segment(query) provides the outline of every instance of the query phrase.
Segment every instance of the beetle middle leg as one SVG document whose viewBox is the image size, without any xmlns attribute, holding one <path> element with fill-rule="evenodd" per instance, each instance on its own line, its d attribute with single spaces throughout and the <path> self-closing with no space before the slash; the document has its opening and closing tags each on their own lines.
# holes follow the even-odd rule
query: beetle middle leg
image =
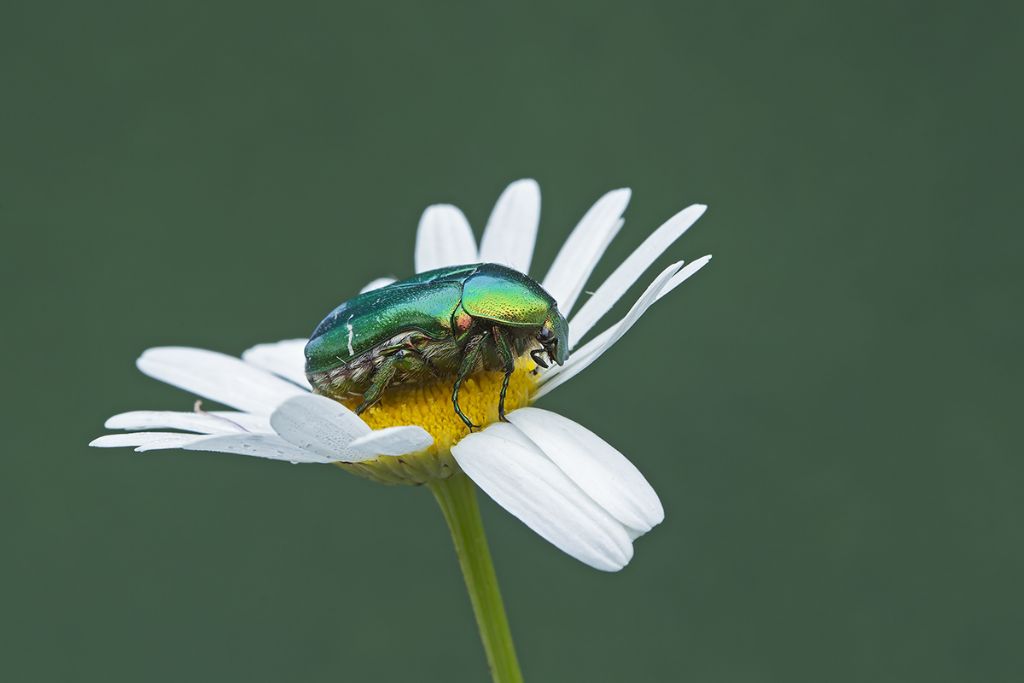
<svg viewBox="0 0 1024 683">
<path fill-rule="evenodd" d="M 436 379 L 441 378 L 442 373 L 432 360 L 426 351 L 435 341 L 428 337 L 419 337 L 411 336 L 404 342 L 404 348 L 411 354 L 418 358 L 421 363 L 421 369 L 428 373 Z"/>
<path fill-rule="evenodd" d="M 502 327 L 495 325 L 491 329 L 497 350 L 502 362 L 504 373 L 500 394 L 498 410 L 499 420 L 507 423 L 505 416 L 505 402 L 507 390 L 511 377 L 515 369 L 515 354 L 513 353 L 512 346 L 507 333 Z"/>
<path fill-rule="evenodd" d="M 360 414 L 380 400 L 382 394 L 396 375 L 399 365 L 403 361 L 404 353 L 400 351 L 385 358 L 373 374 L 370 386 L 363 394 L 363 400 L 355 410 L 355 414 Z"/>
<path fill-rule="evenodd" d="M 462 411 L 458 399 L 460 389 L 463 382 L 476 368 L 483 351 L 483 342 L 486 338 L 488 332 L 484 332 L 470 338 L 465 344 L 458 372 L 452 393 L 452 401 L 455 412 L 471 431 L 480 426 L 473 423 Z"/>
<path fill-rule="evenodd" d="M 384 392 L 391 383 L 405 381 L 410 376 L 423 371 L 427 366 L 424 358 L 415 349 L 411 350 L 403 346 L 397 346 L 384 349 L 380 352 L 383 359 L 374 370 L 370 378 L 370 385 L 362 394 L 362 401 L 355 411 L 358 415 L 380 400 Z"/>
</svg>

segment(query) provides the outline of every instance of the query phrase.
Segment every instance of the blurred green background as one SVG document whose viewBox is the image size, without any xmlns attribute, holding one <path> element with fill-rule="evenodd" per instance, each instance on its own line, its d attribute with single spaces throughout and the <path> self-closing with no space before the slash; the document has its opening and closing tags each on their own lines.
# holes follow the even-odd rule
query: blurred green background
<svg viewBox="0 0 1024 683">
<path fill-rule="evenodd" d="M 634 563 L 617 575 L 597 573 L 561 554 L 487 500 L 483 510 L 528 681 L 1017 681 L 1024 673 L 1022 638 L 1021 284 L 1022 16 L 1019 3 L 856 2 L 518 3 L 247 3 L 12 3 L 0 17 L 0 186 L 4 331 L 0 669 L 8 681 L 482 681 L 486 667 L 443 520 L 426 490 L 381 487 L 334 470 L 212 454 L 89 450 L 86 445 L 112 413 L 137 408 L 190 409 L 192 397 L 139 375 L 132 361 L 148 345 L 187 344 L 237 353 L 253 343 L 306 335 L 323 314 L 375 276 L 411 274 L 414 230 L 423 206 L 445 200 L 461 205 L 478 231 L 503 186 L 518 177 L 537 177 L 545 197 L 536 265 L 543 269 L 589 203 L 614 186 L 635 189 L 625 227 L 595 275 L 598 282 L 663 219 L 694 201 L 712 209 L 658 264 L 714 253 L 713 265 L 652 311 L 611 354 L 543 404 L 594 428 L 633 459 L 663 497 L 668 520 L 638 544 Z"/>
</svg>

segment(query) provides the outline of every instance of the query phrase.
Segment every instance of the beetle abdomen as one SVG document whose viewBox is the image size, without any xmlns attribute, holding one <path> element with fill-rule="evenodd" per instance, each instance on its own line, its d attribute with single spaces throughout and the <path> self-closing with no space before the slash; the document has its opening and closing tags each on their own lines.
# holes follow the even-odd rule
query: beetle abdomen
<svg viewBox="0 0 1024 683">
<path fill-rule="evenodd" d="M 375 375 L 387 359 L 397 357 L 401 362 L 395 363 L 395 374 L 390 383 L 397 384 L 420 381 L 429 377 L 448 377 L 457 369 L 462 350 L 453 338 L 435 340 L 417 331 L 410 331 L 396 335 L 365 352 L 327 370 L 307 372 L 307 377 L 317 392 L 337 398 L 361 396 L 371 384 Z"/>
</svg>

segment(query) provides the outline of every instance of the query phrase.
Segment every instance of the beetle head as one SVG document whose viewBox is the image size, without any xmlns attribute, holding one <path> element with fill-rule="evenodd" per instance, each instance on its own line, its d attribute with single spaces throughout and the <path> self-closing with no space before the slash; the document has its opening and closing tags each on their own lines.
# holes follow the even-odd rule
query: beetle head
<svg viewBox="0 0 1024 683">
<path fill-rule="evenodd" d="M 568 325 L 564 317 L 553 305 L 549 314 L 537 335 L 536 339 L 548 357 L 549 361 L 562 365 L 568 356 Z M 543 367 L 548 367 L 541 356 L 541 348 L 531 354 L 534 360 Z"/>
</svg>

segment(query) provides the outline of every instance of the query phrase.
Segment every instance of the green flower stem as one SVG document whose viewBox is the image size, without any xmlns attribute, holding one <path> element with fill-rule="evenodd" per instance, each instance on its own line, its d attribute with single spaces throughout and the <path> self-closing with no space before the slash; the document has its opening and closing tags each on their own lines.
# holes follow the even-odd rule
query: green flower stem
<svg viewBox="0 0 1024 683">
<path fill-rule="evenodd" d="M 521 683 L 523 679 L 519 667 L 505 611 L 484 530 L 473 483 L 465 474 L 461 472 L 445 480 L 436 480 L 428 484 L 441 508 L 450 530 L 474 612 L 494 683 Z"/>
</svg>

